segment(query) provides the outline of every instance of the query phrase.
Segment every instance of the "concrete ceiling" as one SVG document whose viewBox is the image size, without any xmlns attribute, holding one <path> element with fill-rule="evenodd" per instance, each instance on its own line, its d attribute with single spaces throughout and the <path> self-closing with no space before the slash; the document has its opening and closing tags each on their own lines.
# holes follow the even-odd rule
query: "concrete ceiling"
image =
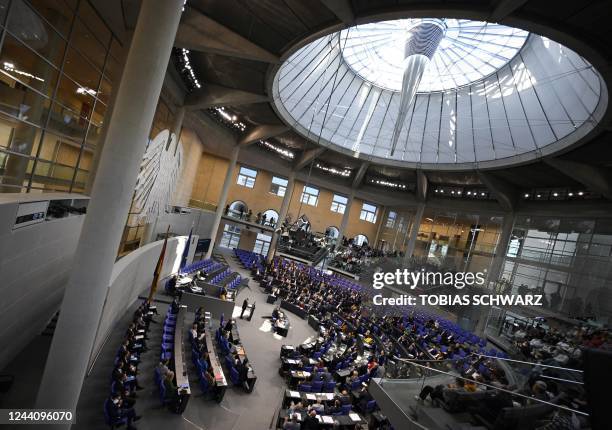
<svg viewBox="0 0 612 430">
<path fill-rule="evenodd" d="M 298 47 L 322 35 L 345 27 L 347 22 L 359 23 L 401 17 L 438 16 L 493 20 L 548 36 L 580 53 L 596 67 L 611 88 L 612 33 L 607 30 L 612 17 L 612 9 L 603 1 L 560 2 L 552 0 L 475 0 L 465 1 L 355 0 L 261 0 L 255 1 L 189 0 L 177 37 L 177 46 L 190 43 L 192 60 L 199 79 L 204 87 L 208 84 L 261 96 L 261 102 L 226 107 L 241 118 L 249 127 L 283 125 L 270 102 L 269 85 L 272 72 L 279 63 Z M 593 185 L 585 177 L 589 172 L 588 168 L 580 175 L 575 175 L 561 164 L 553 164 L 539 160 L 522 166 L 487 171 L 485 176 L 476 169 L 472 172 L 425 172 L 430 187 L 440 185 L 493 187 L 493 183 L 519 191 L 549 187 L 588 187 Z M 594 167 L 600 183 L 609 177 L 607 170 L 612 167 L 610 111 L 599 128 L 577 147 L 554 157 Z M 409 184 L 408 190 L 414 190 L 417 182 L 416 170 L 381 166 L 370 163 L 362 172 L 365 177 L 385 178 Z M 309 141 L 290 130 L 268 140 L 293 151 L 299 156 L 317 146 L 316 141 Z M 338 167 L 351 167 L 355 176 L 362 162 L 329 149 L 316 153 L 316 160 Z M 263 148 L 254 147 L 250 149 L 271 154 Z M 308 162 L 302 169 L 310 168 Z"/>
</svg>

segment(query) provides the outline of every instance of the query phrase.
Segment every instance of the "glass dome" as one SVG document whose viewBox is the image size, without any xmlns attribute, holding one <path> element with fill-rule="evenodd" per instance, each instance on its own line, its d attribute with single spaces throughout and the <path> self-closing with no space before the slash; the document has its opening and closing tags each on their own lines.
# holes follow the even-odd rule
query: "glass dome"
<svg viewBox="0 0 612 430">
<path fill-rule="evenodd" d="M 597 70 L 577 53 L 550 39 L 513 28 L 484 22 L 450 19 L 431 19 L 444 27 L 444 33 L 431 56 L 423 61 L 409 65 L 408 40 L 413 27 L 422 47 L 431 41 L 422 20 L 403 19 L 356 26 L 317 39 L 295 51 L 276 69 L 271 82 L 275 109 L 286 122 L 302 135 L 319 144 L 352 156 L 396 166 L 463 170 L 478 167 L 496 167 L 527 162 L 575 144 L 595 128 L 607 109 L 607 89 Z M 405 95 L 406 81 L 419 86 L 408 99 Z M 421 79 L 411 79 L 409 67 L 420 67 Z"/>
<path fill-rule="evenodd" d="M 491 23 L 457 19 L 444 19 L 445 33 L 422 78 L 418 88 L 419 92 L 437 91 L 455 88 L 483 78 L 493 73 L 509 62 L 517 53 L 527 40 L 528 32 L 519 29 Z M 401 91 L 404 54 L 404 42 L 411 29 L 425 20 L 422 19 L 403 19 L 361 25 L 344 30 L 339 33 L 340 44 L 344 60 L 351 69 L 365 80 L 379 87 L 395 91 Z"/>
</svg>

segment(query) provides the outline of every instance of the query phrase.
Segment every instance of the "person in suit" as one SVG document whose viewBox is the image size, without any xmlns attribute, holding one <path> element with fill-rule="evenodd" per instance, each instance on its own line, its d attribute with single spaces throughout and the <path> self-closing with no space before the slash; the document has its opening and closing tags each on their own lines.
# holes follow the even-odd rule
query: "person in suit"
<svg viewBox="0 0 612 430">
<path fill-rule="evenodd" d="M 134 409 L 126 406 L 123 402 L 122 397 L 120 393 L 116 393 L 111 396 L 109 404 L 108 412 L 111 419 L 111 422 L 115 422 L 126 417 L 127 421 L 127 430 L 136 430 L 136 428 L 133 424 L 133 422 L 137 421 L 142 417 L 137 415 Z"/>
<path fill-rule="evenodd" d="M 317 418 L 317 414 L 315 410 L 311 409 L 301 425 L 300 430 L 319 430 L 320 426 L 319 422 Z"/>
<path fill-rule="evenodd" d="M 240 318 L 242 319 L 245 312 L 248 306 L 249 302 L 248 303 L 248 298 L 245 298 L 242 305 L 242 309 L 241 311 Z"/>
<path fill-rule="evenodd" d="M 283 426 L 283 430 L 300 430 L 300 424 L 299 424 L 297 419 L 298 415 L 296 414 L 292 414 L 291 417 L 286 417 Z"/>
</svg>

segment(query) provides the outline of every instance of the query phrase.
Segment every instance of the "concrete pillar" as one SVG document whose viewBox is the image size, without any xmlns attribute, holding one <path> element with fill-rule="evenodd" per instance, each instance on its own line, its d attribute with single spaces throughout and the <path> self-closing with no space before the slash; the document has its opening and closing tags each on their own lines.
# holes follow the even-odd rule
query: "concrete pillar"
<svg viewBox="0 0 612 430">
<path fill-rule="evenodd" d="M 487 278 L 487 284 L 497 281 L 501 273 L 505 256 L 507 251 L 508 246 L 511 239 L 515 217 L 515 213 L 511 212 L 504 215 L 499 239 L 495 251 L 495 255 L 492 261 Z"/>
<path fill-rule="evenodd" d="M 382 229 L 383 223 L 385 223 L 385 217 L 386 209 L 384 206 L 381 211 L 381 214 L 378 220 L 378 225 L 376 234 L 374 240 L 373 247 L 374 249 L 378 249 L 378 244 L 380 237 L 380 236 Z"/>
<path fill-rule="evenodd" d="M 177 111 L 175 115 L 173 127 L 171 131 L 176 137 L 174 149 L 173 147 L 172 149 L 175 155 L 180 143 L 180 140 L 182 128 L 186 110 L 184 106 L 182 106 L 177 109 Z M 170 140 L 169 142 L 168 144 L 170 144 Z"/>
<path fill-rule="evenodd" d="M 425 204 L 423 203 L 417 206 L 417 210 L 413 220 L 412 226 L 410 231 L 410 235 L 405 254 L 405 259 L 410 259 L 413 255 L 418 237 L 418 233 L 424 212 L 425 208 Z"/>
<path fill-rule="evenodd" d="M 217 208 L 210 235 L 211 242 L 208 250 L 205 256 L 205 260 L 211 258 L 214 247 L 217 234 L 223 214 L 224 214 L 229 188 L 233 180 L 233 173 L 235 169 L 240 148 L 240 145 L 236 144 L 232 150 L 227 170 L 225 179 L 219 199 L 217 206 Z"/>
<path fill-rule="evenodd" d="M 287 215 L 293 193 L 294 189 L 296 172 L 292 171 L 288 178 L 288 182 L 283 200 L 282 202 L 276 227 L 272 237 L 266 260 L 268 262 L 272 261 L 276 251 L 279 235 L 278 230 L 284 221 Z"/>
<path fill-rule="evenodd" d="M 203 152 L 203 146 L 197 135 L 192 130 L 183 130 L 181 144 L 183 148 L 183 156 L 180 177 L 175 191 L 174 204 L 178 206 L 189 206 L 193 189 Z"/>
<path fill-rule="evenodd" d="M 121 237 L 130 206 L 141 163 L 179 22 L 184 0 L 169 0 L 163 1 L 143 0 L 113 111 L 90 202 L 75 255 L 72 271 L 65 291 L 59 318 L 47 360 L 37 399 L 37 408 L 76 410 L 81 388 L 93 347 Z M 53 427 L 69 429 L 70 424 Z"/>
<path fill-rule="evenodd" d="M 349 220 L 349 215 L 353 204 L 355 191 L 351 189 L 351 192 L 348 197 L 348 201 L 343 216 L 339 230 L 337 246 L 342 244 L 343 237 Z"/>
</svg>

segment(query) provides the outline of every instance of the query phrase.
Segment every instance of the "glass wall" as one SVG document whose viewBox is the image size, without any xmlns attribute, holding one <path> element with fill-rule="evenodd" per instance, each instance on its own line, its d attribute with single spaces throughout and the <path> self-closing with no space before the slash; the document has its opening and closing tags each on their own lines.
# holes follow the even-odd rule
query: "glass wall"
<svg viewBox="0 0 612 430">
<path fill-rule="evenodd" d="M 506 254 L 501 277 L 510 292 L 523 294 L 528 292 L 544 295 L 544 307 L 548 310 L 573 318 L 591 318 L 603 322 L 608 321 L 612 315 L 612 290 L 606 287 L 612 280 L 612 219 L 581 219 L 520 216 L 516 218 L 511 239 Z"/>
<path fill-rule="evenodd" d="M 33 192 L 50 191 L 83 192 L 107 111 L 113 83 L 117 81 L 122 48 L 87 0 L 0 0 L 0 29 L 2 33 L 0 40 L 0 192 Z"/>
<path fill-rule="evenodd" d="M 501 232 L 502 216 L 496 216 L 448 212 L 437 210 L 426 210 L 419 228 L 418 238 L 414 253 L 415 257 L 425 260 L 430 264 L 449 270 L 479 272 L 488 273 Z"/>
</svg>

